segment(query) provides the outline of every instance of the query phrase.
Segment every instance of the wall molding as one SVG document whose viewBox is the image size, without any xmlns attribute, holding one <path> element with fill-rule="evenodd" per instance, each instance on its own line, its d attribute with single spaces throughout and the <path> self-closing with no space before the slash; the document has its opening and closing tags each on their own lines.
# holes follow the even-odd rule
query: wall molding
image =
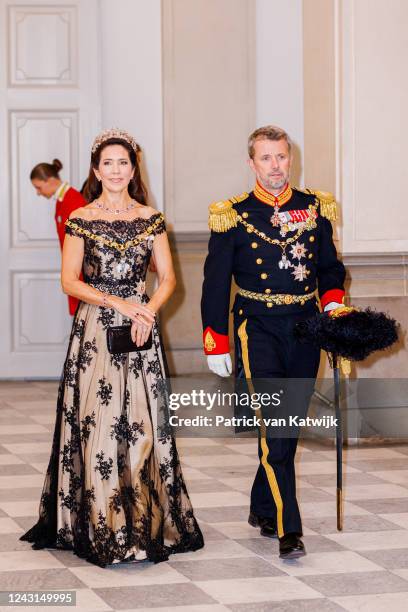
<svg viewBox="0 0 408 612">
<path fill-rule="evenodd" d="M 78 78 L 78 22 L 77 7 L 73 5 L 46 5 L 38 3 L 38 5 L 12 5 L 8 7 L 9 38 L 8 69 L 10 87 L 43 87 L 47 88 L 76 87 Z M 55 31 L 55 38 L 44 36 L 49 29 Z M 55 45 L 55 40 L 58 40 L 58 51 Z"/>
<path fill-rule="evenodd" d="M 336 26 L 340 73 L 340 86 L 337 92 L 341 118 L 340 122 L 341 156 L 340 173 L 343 220 L 343 247 L 344 251 L 381 253 L 387 250 L 397 252 L 406 251 L 408 242 L 405 230 L 408 219 L 406 208 L 403 204 L 405 198 L 404 177 L 405 136 L 408 124 L 404 110 L 408 101 L 408 82 L 404 59 L 408 50 L 405 23 L 408 16 L 407 4 L 396 0 L 386 5 L 380 0 L 336 0 L 338 16 Z M 385 169 L 379 149 L 393 152 L 394 162 Z M 398 95 L 393 97 L 390 93 L 395 82 L 399 82 Z"/>
<path fill-rule="evenodd" d="M 8 115 L 11 152 L 11 186 L 10 190 L 12 203 L 11 230 L 11 237 L 10 242 L 13 247 L 39 247 L 44 248 L 55 247 L 58 243 L 54 228 L 53 211 L 49 211 L 50 205 L 40 206 L 38 198 L 29 182 L 29 173 L 37 162 L 56 157 L 60 158 L 64 165 L 63 174 L 64 178 L 74 184 L 78 183 L 79 167 L 79 114 L 77 109 L 61 110 L 32 109 L 22 110 L 10 109 Z M 39 146 L 42 152 L 37 149 L 31 150 L 27 147 L 29 143 L 38 139 L 38 132 L 39 128 L 36 123 L 40 125 L 41 140 Z M 38 237 L 32 234 L 33 230 L 39 232 Z M 50 125 L 47 131 L 47 121 Z M 58 139 L 56 132 L 59 128 Z"/>
<path fill-rule="evenodd" d="M 67 323 L 64 310 L 66 306 L 66 296 L 61 292 L 60 271 L 37 271 L 33 272 L 17 271 L 12 271 L 10 275 L 10 291 L 13 306 L 10 324 L 12 331 L 12 352 L 34 352 L 43 351 L 60 352 L 64 350 L 69 336 L 69 327 Z M 50 310 L 55 316 L 46 318 L 39 316 L 45 307 Z M 44 288 L 51 286 L 51 290 L 44 290 Z M 59 312 L 60 316 L 56 319 L 55 314 Z M 33 326 L 33 320 L 37 322 Z"/>
</svg>

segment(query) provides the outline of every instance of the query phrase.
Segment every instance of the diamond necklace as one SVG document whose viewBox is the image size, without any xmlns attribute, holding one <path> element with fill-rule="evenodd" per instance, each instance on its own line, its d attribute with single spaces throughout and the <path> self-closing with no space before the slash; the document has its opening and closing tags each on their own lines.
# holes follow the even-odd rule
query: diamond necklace
<svg viewBox="0 0 408 612">
<path fill-rule="evenodd" d="M 110 208 L 104 205 L 103 203 L 97 201 L 93 203 L 96 207 L 107 212 L 112 213 L 117 215 L 123 213 L 125 213 L 135 208 L 137 203 L 133 202 L 126 207 L 124 208 L 118 209 Z"/>
</svg>

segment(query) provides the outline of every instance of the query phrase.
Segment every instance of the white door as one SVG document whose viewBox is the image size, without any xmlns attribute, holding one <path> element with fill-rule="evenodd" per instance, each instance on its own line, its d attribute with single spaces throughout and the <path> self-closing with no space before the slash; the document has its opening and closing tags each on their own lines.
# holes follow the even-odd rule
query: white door
<svg viewBox="0 0 408 612">
<path fill-rule="evenodd" d="M 60 257 L 52 202 L 36 196 L 29 180 L 30 171 L 36 163 L 59 158 L 64 166 L 61 176 L 78 189 L 88 174 L 90 145 L 100 126 L 100 110 L 98 68 L 98 0 L 72 0 L 68 3 L 57 0 L 37 2 L 26 0 L 22 2 L 0 0 L 0 187 L 1 209 L 0 236 L 0 378 L 41 377 L 57 377 L 61 373 L 71 322 L 67 308 L 67 299 L 60 290 Z"/>
</svg>

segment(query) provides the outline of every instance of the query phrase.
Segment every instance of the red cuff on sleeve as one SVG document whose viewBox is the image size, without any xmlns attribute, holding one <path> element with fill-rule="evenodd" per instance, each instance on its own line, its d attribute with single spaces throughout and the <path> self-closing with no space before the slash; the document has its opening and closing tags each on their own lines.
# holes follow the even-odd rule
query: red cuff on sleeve
<svg viewBox="0 0 408 612">
<path fill-rule="evenodd" d="M 204 351 L 206 355 L 218 354 L 222 354 L 229 353 L 229 342 L 228 335 L 220 334 L 214 331 L 211 327 L 207 327 L 203 333 L 203 337 Z"/>
<path fill-rule="evenodd" d="M 341 304 L 343 303 L 343 299 L 345 295 L 345 291 L 340 289 L 334 289 L 326 291 L 322 296 L 321 295 L 320 302 L 323 310 L 325 306 L 331 302 L 336 302 Z"/>
</svg>

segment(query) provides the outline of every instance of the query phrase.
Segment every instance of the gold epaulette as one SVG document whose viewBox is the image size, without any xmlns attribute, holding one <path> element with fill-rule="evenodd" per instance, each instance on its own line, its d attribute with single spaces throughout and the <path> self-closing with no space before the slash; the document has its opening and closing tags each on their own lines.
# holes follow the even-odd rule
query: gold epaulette
<svg viewBox="0 0 408 612">
<path fill-rule="evenodd" d="M 244 192 L 240 194 L 241 195 L 231 197 L 229 200 L 230 201 L 233 203 L 239 203 L 243 201 L 249 197 L 249 194 L 246 192 Z"/>
<path fill-rule="evenodd" d="M 337 221 L 337 204 L 333 194 L 329 192 L 317 191 L 309 189 L 303 189 L 295 188 L 299 191 L 305 193 L 314 195 L 317 200 L 319 204 L 320 210 L 320 214 L 324 217 L 331 221 Z"/>
<path fill-rule="evenodd" d="M 209 229 L 218 233 L 226 232 L 230 229 L 237 226 L 237 211 L 233 208 L 233 204 L 238 203 L 245 200 L 249 195 L 245 192 L 239 196 L 235 196 L 227 200 L 216 202 L 209 206 Z"/>
<path fill-rule="evenodd" d="M 319 200 L 320 208 L 320 214 L 324 217 L 331 221 L 337 221 L 337 204 L 333 194 L 329 192 L 317 191 L 309 190 L 309 189 L 305 191 L 312 194 Z"/>
</svg>

